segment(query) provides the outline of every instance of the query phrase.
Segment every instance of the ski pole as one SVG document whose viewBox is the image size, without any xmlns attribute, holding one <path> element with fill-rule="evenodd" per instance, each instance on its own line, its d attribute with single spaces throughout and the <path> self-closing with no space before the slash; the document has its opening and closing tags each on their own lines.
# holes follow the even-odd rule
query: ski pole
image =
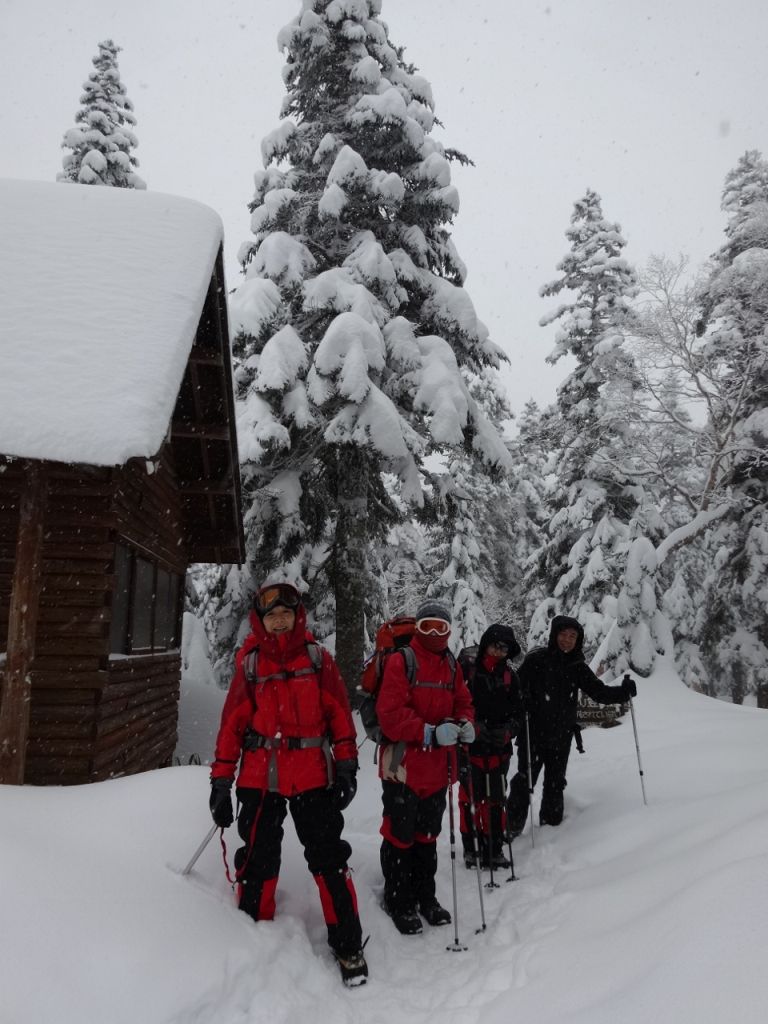
<svg viewBox="0 0 768 1024">
<path fill-rule="evenodd" d="M 467 747 L 462 748 L 466 759 L 468 772 L 467 776 L 468 782 L 467 788 L 470 802 L 470 832 L 472 839 L 478 889 L 481 918 L 481 928 L 476 930 L 476 934 L 486 930 L 486 923 L 484 909 L 482 878 L 480 859 L 479 843 L 476 828 L 476 811 L 472 765 Z"/>
<path fill-rule="evenodd" d="M 531 828 L 530 830 L 532 847 L 535 847 L 534 828 L 534 819 L 533 796 L 534 793 L 532 775 L 532 755 L 530 738 L 529 715 L 527 711 L 525 715 L 526 737 L 527 769 L 528 781 L 529 803 Z"/>
<path fill-rule="evenodd" d="M 512 849 L 512 840 L 509 832 L 508 819 L 504 831 L 506 835 L 508 849 L 511 873 L 506 882 L 517 881 L 514 870 L 514 863 Z M 501 777 L 503 797 L 503 807 L 506 808 L 507 802 L 507 784 L 506 769 L 501 767 Z M 505 820 L 502 814 L 502 823 Z"/>
<path fill-rule="evenodd" d="M 187 865 L 182 871 L 182 875 L 185 876 L 189 874 L 204 850 L 215 834 L 219 827 L 215 822 L 195 852 Z"/>
<path fill-rule="evenodd" d="M 455 825 L 452 786 L 452 764 L 451 751 L 449 747 L 447 754 L 448 801 L 449 809 L 449 832 L 452 875 L 453 913 L 454 929 L 454 943 L 445 948 L 450 951 L 466 951 L 468 947 L 460 943 L 458 932 L 458 911 L 457 890 Z"/>
<path fill-rule="evenodd" d="M 641 786 L 644 805 L 647 806 L 647 802 L 644 781 L 644 774 L 641 759 L 633 701 L 630 696 L 629 702 L 635 742 L 638 764 Z"/>
<path fill-rule="evenodd" d="M 494 880 L 493 850 L 494 850 L 492 817 L 493 811 L 491 796 L 490 772 L 488 768 L 487 758 L 484 758 L 484 765 L 486 796 L 486 800 L 488 819 L 488 831 L 487 840 L 490 875 L 489 882 L 485 884 L 487 889 L 499 888 L 498 884 Z"/>
</svg>

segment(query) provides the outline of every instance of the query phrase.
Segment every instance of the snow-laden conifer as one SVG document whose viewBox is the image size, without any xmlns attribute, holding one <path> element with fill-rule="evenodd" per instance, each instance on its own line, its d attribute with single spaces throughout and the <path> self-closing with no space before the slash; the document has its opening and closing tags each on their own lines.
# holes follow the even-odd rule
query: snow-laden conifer
<svg viewBox="0 0 768 1024">
<path fill-rule="evenodd" d="M 117 56 L 121 49 L 111 39 L 99 43 L 99 53 L 93 60 L 94 67 L 83 87 L 84 91 L 80 99 L 81 106 L 75 116 L 76 126 L 65 132 L 61 148 L 69 151 L 63 156 L 63 171 L 57 175 L 57 181 L 127 188 L 143 189 L 147 186 L 136 172 L 138 161 L 132 152 L 139 144 L 133 130 L 136 123 L 131 102 L 120 77 Z"/>
<path fill-rule="evenodd" d="M 671 636 L 667 620 L 657 603 L 656 573 L 658 566 L 656 548 L 648 538 L 638 534 L 637 523 L 630 524 L 630 535 L 636 535 L 629 545 L 624 566 L 624 572 L 616 603 L 616 617 L 597 658 L 602 664 L 604 673 L 611 678 L 628 672 L 647 677 L 654 669 L 657 656 L 671 650 Z"/>
<path fill-rule="evenodd" d="M 488 473 L 478 472 L 477 461 L 470 450 L 456 449 L 448 464 L 446 473 L 431 475 L 440 513 L 428 533 L 428 553 L 424 561 L 429 596 L 442 600 L 451 608 L 453 626 L 452 645 L 455 650 L 477 644 L 489 622 L 500 621 L 520 629 L 521 621 L 514 615 L 513 590 L 521 575 L 521 563 L 516 550 L 516 537 L 520 526 L 513 500 L 513 474 L 504 472 Z M 512 415 L 506 396 L 494 371 L 487 369 L 478 375 L 463 370 L 470 394 L 491 425 L 501 434 Z"/>
<path fill-rule="evenodd" d="M 768 666 L 768 471 L 768 164 L 758 151 L 748 151 L 726 178 L 722 206 L 729 217 L 724 244 L 715 256 L 713 268 L 703 294 L 705 342 L 708 357 L 717 364 L 724 385 L 721 415 L 726 418 L 729 444 L 718 465 L 723 475 L 721 488 L 731 500 L 730 511 L 713 527 L 707 542 L 713 556 L 704 585 L 705 600 L 698 619 L 702 653 L 711 681 L 739 703 L 748 692 L 756 692 Z"/>
<path fill-rule="evenodd" d="M 553 363 L 567 355 L 575 359 L 575 367 L 558 389 L 558 419 L 560 442 L 557 463 L 558 488 L 553 498 L 554 513 L 548 525 L 548 536 L 536 559 L 536 570 L 547 591 L 545 616 L 536 616 L 537 630 L 528 637 L 531 644 L 541 643 L 548 616 L 557 611 L 575 616 L 585 625 L 585 647 L 593 649 L 605 635 L 615 615 L 615 601 L 631 516 L 638 503 L 638 490 L 626 471 L 636 380 L 634 363 L 625 341 L 633 323 L 631 301 L 637 289 L 635 272 L 623 256 L 626 243 L 617 224 L 604 219 L 599 195 L 589 189 L 576 203 L 566 235 L 572 246 L 558 266 L 562 275 L 541 289 L 543 297 L 567 293 L 567 299 L 541 320 L 543 327 L 559 321 L 554 350 L 548 358 Z"/>
<path fill-rule="evenodd" d="M 300 13 L 278 36 L 286 57 L 283 121 L 261 144 L 265 170 L 256 172 L 250 222 L 254 238 L 240 249 L 245 276 L 233 303 L 236 343 L 239 420 L 247 508 L 246 523 L 251 583 L 268 568 L 289 563 L 318 597 L 334 596 L 337 656 L 349 683 L 356 679 L 363 655 L 365 598 L 372 588 L 370 550 L 398 518 L 398 506 L 382 483 L 386 474 L 398 482 L 398 498 L 412 506 L 421 503 L 423 459 L 468 444 L 478 459 L 505 465 L 508 452 L 470 394 L 460 371 L 498 364 L 500 357 L 464 288 L 465 269 L 451 240 L 450 225 L 458 209 L 458 194 L 451 180 L 450 161 L 465 159 L 433 138 L 435 118 L 431 88 L 390 41 L 379 0 L 303 0 Z"/>
</svg>

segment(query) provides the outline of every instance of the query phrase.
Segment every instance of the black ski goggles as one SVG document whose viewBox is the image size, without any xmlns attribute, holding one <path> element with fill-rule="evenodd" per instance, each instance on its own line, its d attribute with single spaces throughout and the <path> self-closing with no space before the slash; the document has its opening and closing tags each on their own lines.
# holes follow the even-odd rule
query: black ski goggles
<svg viewBox="0 0 768 1024">
<path fill-rule="evenodd" d="M 278 606 L 283 606 L 291 610 L 295 610 L 301 602 L 301 597 L 298 591 L 290 584 L 275 584 L 264 586 L 258 590 L 254 598 L 254 608 L 260 615 L 264 615 Z"/>
</svg>

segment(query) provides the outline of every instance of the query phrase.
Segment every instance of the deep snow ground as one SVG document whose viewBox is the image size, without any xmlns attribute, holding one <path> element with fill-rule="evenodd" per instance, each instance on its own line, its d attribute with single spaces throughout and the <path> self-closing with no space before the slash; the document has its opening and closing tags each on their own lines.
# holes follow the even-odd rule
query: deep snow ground
<svg viewBox="0 0 768 1024">
<path fill-rule="evenodd" d="M 614 729 L 585 731 L 585 755 L 572 754 L 563 826 L 536 830 L 534 849 L 527 830 L 514 844 L 518 880 L 483 894 L 488 931 L 475 935 L 480 919 L 476 875 L 458 868 L 459 933 L 467 952 L 447 952 L 454 928 L 429 930 L 419 937 L 401 937 L 379 907 L 381 881 L 378 860 L 379 793 L 369 742 L 361 747 L 361 786 L 346 816 L 371 975 L 368 986 L 346 991 L 327 950 L 318 898 L 291 827 L 287 828 L 276 921 L 256 925 L 235 909 L 215 838 L 187 879 L 178 874 L 209 828 L 207 768 L 184 766 L 77 788 L 0 788 L 3 929 L 0 938 L 0 1024 L 278 1024 L 325 1017 L 337 1024 L 427 1024 L 507 1024 L 511 1020 L 551 1024 L 728 1024 L 757 1024 L 768 1018 L 768 905 L 768 712 L 713 701 L 687 691 L 667 668 L 639 687 L 635 704 L 649 804 L 643 806 L 631 720 Z M 447 819 L 440 850 L 439 896 L 451 906 Z M 232 829 L 227 838 L 230 861 L 237 841 Z M 198 710 L 198 726 L 211 731 Z"/>
</svg>

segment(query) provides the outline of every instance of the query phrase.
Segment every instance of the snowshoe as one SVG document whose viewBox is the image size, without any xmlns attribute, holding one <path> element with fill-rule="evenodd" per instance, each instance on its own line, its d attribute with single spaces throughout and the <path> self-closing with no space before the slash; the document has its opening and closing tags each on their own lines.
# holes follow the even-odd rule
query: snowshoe
<svg viewBox="0 0 768 1024">
<path fill-rule="evenodd" d="M 475 870 L 477 865 L 477 861 L 474 853 L 470 852 L 465 852 L 464 859 L 465 867 L 470 870 Z"/>
<path fill-rule="evenodd" d="M 344 985 L 348 987 L 357 987 L 366 983 L 368 975 L 368 968 L 362 950 L 355 953 L 343 956 L 334 951 L 334 955 L 339 967 Z"/>
<path fill-rule="evenodd" d="M 451 915 L 448 910 L 442 907 L 436 899 L 426 902 L 419 903 L 419 910 L 422 916 L 430 926 L 440 926 L 450 924 L 452 920 Z"/>
</svg>

